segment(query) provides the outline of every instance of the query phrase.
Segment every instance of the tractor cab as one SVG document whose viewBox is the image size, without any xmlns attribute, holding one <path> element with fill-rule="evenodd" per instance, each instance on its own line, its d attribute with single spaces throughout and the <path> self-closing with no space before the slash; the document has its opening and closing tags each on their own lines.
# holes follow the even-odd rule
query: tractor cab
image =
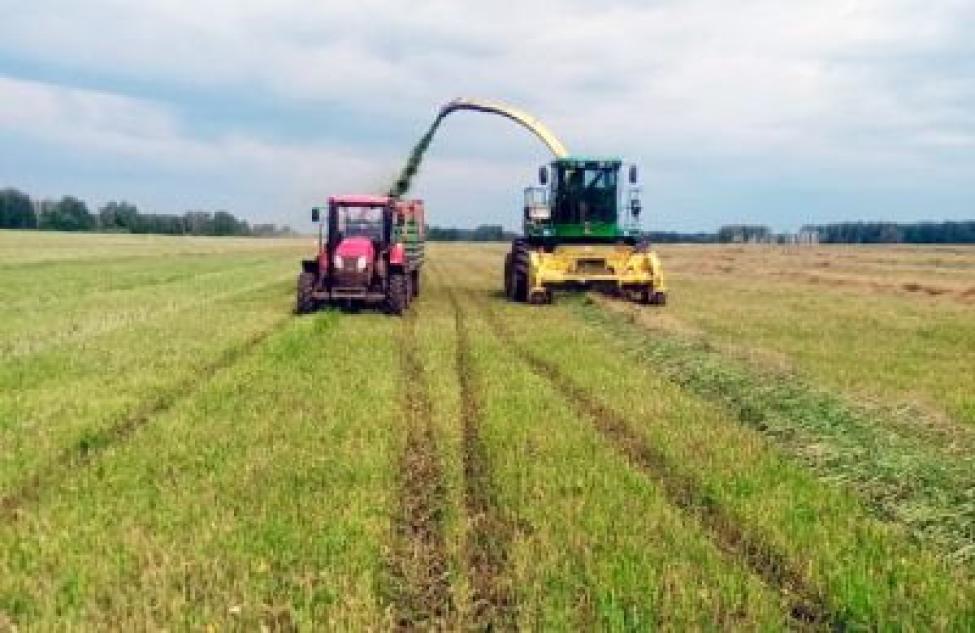
<svg viewBox="0 0 975 633">
<path fill-rule="evenodd" d="M 391 233 L 393 202 L 390 198 L 383 196 L 333 196 L 328 199 L 327 216 L 322 224 L 319 208 L 312 209 L 312 220 L 319 224 L 320 246 L 334 254 L 335 250 L 347 238 L 372 243 L 378 250 L 388 241 Z"/>
<path fill-rule="evenodd" d="M 378 266 L 382 266 L 382 255 L 387 251 L 392 223 L 392 201 L 384 197 L 358 196 L 329 198 L 326 254 L 330 254 L 331 284 L 337 291 L 357 295 L 366 291 L 372 284 Z"/>
<path fill-rule="evenodd" d="M 539 169 L 539 185 L 525 189 L 524 228 L 526 237 L 530 242 L 542 244 L 575 243 L 635 242 L 639 235 L 639 190 L 636 186 L 637 173 L 634 165 L 629 168 L 629 186 L 625 191 L 620 182 L 621 160 L 578 157 L 567 157 L 554 160 L 550 165 Z"/>
</svg>

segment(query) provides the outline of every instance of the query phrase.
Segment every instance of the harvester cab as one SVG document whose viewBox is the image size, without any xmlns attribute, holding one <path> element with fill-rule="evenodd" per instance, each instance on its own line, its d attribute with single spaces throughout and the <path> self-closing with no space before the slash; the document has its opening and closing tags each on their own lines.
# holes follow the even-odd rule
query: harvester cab
<svg viewBox="0 0 975 633">
<path fill-rule="evenodd" d="M 322 222 L 321 209 L 312 209 L 312 220 L 319 225 L 318 256 L 302 262 L 302 273 L 298 276 L 296 311 L 302 313 L 314 311 L 319 305 L 340 301 L 350 307 L 362 303 L 383 304 L 391 313 L 402 314 L 419 291 L 420 271 L 423 261 L 423 241 L 424 223 L 423 203 L 418 200 L 403 200 L 382 196 L 351 195 L 329 197 L 326 222 Z"/>
<path fill-rule="evenodd" d="M 560 288 L 591 288 L 611 291 L 645 303 L 662 304 L 666 299 L 664 280 L 658 259 L 641 237 L 640 215 L 642 210 L 636 167 L 631 165 L 622 179 L 623 164 L 621 159 L 568 156 L 561 156 L 539 169 L 539 185 L 525 188 L 524 235 L 513 242 L 505 264 L 505 287 L 507 295 L 513 300 L 543 303 L 551 302 L 552 290 Z"/>
<path fill-rule="evenodd" d="M 526 237 L 537 242 L 554 243 L 581 239 L 588 242 L 604 241 L 635 243 L 640 237 L 639 215 L 641 210 L 636 166 L 629 167 L 629 188 L 621 186 L 619 175 L 622 165 L 620 159 L 604 159 L 567 157 L 554 160 L 550 165 L 539 169 L 539 185 L 525 188 L 525 206 L 524 229 Z"/>
</svg>

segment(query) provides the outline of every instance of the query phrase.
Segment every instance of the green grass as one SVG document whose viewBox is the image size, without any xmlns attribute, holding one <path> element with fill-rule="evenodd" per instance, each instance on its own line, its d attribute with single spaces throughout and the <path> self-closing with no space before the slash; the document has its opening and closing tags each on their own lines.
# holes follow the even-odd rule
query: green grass
<svg viewBox="0 0 975 633">
<path fill-rule="evenodd" d="M 762 433 L 740 423 L 737 406 L 713 407 L 710 395 L 685 389 L 655 361 L 664 358 L 672 365 L 688 359 L 673 354 L 683 350 L 675 343 L 657 358 L 648 355 L 667 342 L 650 342 L 643 332 L 622 338 L 624 325 L 614 324 L 585 311 L 580 315 L 575 302 L 565 299 L 557 307 L 541 309 L 501 304 L 495 307 L 516 334 L 519 344 L 548 358 L 594 398 L 620 412 L 679 468 L 698 481 L 704 496 L 727 508 L 809 574 L 809 582 L 825 591 L 841 620 L 851 623 L 914 622 L 921 627 L 956 625 L 971 621 L 972 587 L 970 572 L 944 559 L 938 552 L 916 547 L 899 526 L 876 521 L 860 499 L 848 494 L 842 477 L 824 482 L 780 455 Z M 493 269 L 467 265 L 463 274 L 488 305 L 496 292 Z M 803 410 L 801 404 L 774 400 L 785 393 L 772 393 L 770 400 L 786 423 L 800 423 L 789 415 Z M 726 374 L 708 383 L 707 368 L 699 379 L 710 387 L 745 389 L 761 385 L 728 385 Z M 945 505 L 955 516 L 969 512 L 961 494 Z M 956 541 L 967 538 L 963 523 L 956 535 L 945 529 Z M 768 408 L 769 402 L 761 403 L 762 392 L 751 396 Z M 710 369 L 725 369 L 725 365 L 712 365 Z M 965 470 L 953 474 L 965 478 Z"/>
<path fill-rule="evenodd" d="M 108 626 L 195 626 L 239 622 L 248 627 L 269 621 L 326 622 L 346 629 L 378 625 L 384 617 L 373 597 L 382 569 L 382 545 L 389 527 L 385 510 L 393 481 L 390 456 L 397 446 L 395 353 L 388 334 L 393 323 L 381 317 L 342 322 L 327 314 L 292 324 L 266 342 L 256 354 L 242 361 L 148 426 L 124 446 L 111 447 L 96 465 L 42 494 L 39 506 L 2 531 L 4 569 L 0 575 L 0 605 L 16 619 Z M 370 384 L 369 406 L 364 406 L 363 394 L 348 389 L 345 380 Z M 344 376 L 344 380 L 322 381 L 328 374 Z"/>
<path fill-rule="evenodd" d="M 975 349 L 975 319 L 971 319 L 975 298 L 975 248 L 961 246 L 946 254 L 942 249 L 823 248 L 816 251 L 760 247 L 723 251 L 676 249 L 669 317 L 703 334 L 712 342 L 772 353 L 784 358 L 819 383 L 886 407 L 908 408 L 921 424 L 951 427 L 953 422 L 975 429 L 975 371 L 971 371 L 971 351 Z M 907 292 L 899 284 L 966 289 L 938 296 Z M 829 271 L 836 277 L 810 284 L 802 275 L 815 271 Z M 699 268 L 721 255 L 726 266 L 702 274 Z M 901 276 L 909 265 L 910 275 Z M 951 283 L 940 280 L 949 275 Z"/>
<path fill-rule="evenodd" d="M 691 292 L 708 280 L 688 269 L 675 275 L 674 307 L 621 315 L 575 297 L 541 309 L 509 304 L 497 295 L 502 247 L 434 246 L 411 322 L 369 310 L 292 316 L 294 275 L 309 242 L 0 233 L 0 629 L 215 628 L 386 629 L 408 612 L 403 595 L 427 599 L 444 587 L 446 612 L 404 623 L 452 628 L 611 629 L 777 629 L 801 626 L 808 606 L 819 627 L 967 630 L 975 623 L 975 588 L 963 549 L 970 525 L 967 423 L 950 405 L 941 420 L 925 399 L 925 428 L 914 428 L 898 414 L 861 401 L 865 393 L 892 393 L 907 403 L 965 386 L 965 377 L 926 378 L 917 390 L 872 377 L 824 340 L 817 353 L 848 373 L 839 381 L 820 374 L 803 338 L 770 325 L 742 340 L 739 325 L 713 325 Z M 967 256 L 936 251 L 920 256 L 871 252 L 869 266 L 900 272 L 945 267 L 938 284 L 958 284 Z M 436 465 L 420 483 L 430 516 L 403 515 L 408 450 L 419 450 Z M 955 319 L 957 300 L 941 299 L 928 315 L 931 328 L 967 333 Z M 397 575 L 402 560 L 425 557 L 446 560 L 442 577 Z M 924 372 L 949 371 L 959 352 L 938 338 Z M 864 366 L 913 358 L 875 345 L 857 341 Z M 804 288 L 771 285 L 763 306 L 777 312 Z M 903 296 L 848 300 L 863 311 L 872 301 L 907 301 Z M 904 323 L 889 315 L 870 322 L 875 329 Z M 424 445 L 408 442 L 420 427 L 429 431 Z"/>
<path fill-rule="evenodd" d="M 582 319 L 612 336 L 611 344 L 624 356 L 659 371 L 687 390 L 724 406 L 744 424 L 761 431 L 784 451 L 825 480 L 844 483 L 869 502 L 881 517 L 907 526 L 918 539 L 934 543 L 945 549 L 951 560 L 975 562 L 975 454 L 975 443 L 949 452 L 942 447 L 925 441 L 903 425 L 889 425 L 880 413 L 861 408 L 829 392 L 804 383 L 802 379 L 790 373 L 779 373 L 734 359 L 704 342 L 649 332 L 620 318 L 619 311 L 607 311 L 589 303 L 577 306 Z"/>
<path fill-rule="evenodd" d="M 659 621 L 686 626 L 742 624 L 769 626 L 782 621 L 777 602 L 758 582 L 723 560 L 710 543 L 608 449 L 588 425 L 567 408 L 562 398 L 527 368 L 517 365 L 478 314 L 478 306 L 468 305 L 467 316 L 472 344 L 471 352 L 483 408 L 481 431 L 501 513 L 514 527 L 516 537 L 509 555 L 510 582 L 518 601 L 517 621 L 524 627 L 569 629 L 593 626 L 643 628 Z M 454 270 L 445 269 L 441 274 L 453 276 Z"/>
</svg>

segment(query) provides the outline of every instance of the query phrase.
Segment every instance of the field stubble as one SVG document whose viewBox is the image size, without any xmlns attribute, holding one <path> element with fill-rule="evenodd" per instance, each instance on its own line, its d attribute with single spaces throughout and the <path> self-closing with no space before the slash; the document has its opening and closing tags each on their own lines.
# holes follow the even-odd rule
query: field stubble
<svg viewBox="0 0 975 633">
<path fill-rule="evenodd" d="M 415 313 L 403 320 L 371 312 L 288 316 L 296 256 L 306 245 L 287 241 L 179 240 L 42 235 L 32 249 L 0 232 L 0 288 L 4 359 L 0 374 L 0 492 L 8 509 L 0 525 L 0 620 L 30 628 L 178 627 L 365 628 L 422 626 L 570 629 L 850 627 L 964 629 L 975 623 L 972 571 L 961 555 L 965 509 L 969 377 L 952 373 L 972 335 L 962 288 L 975 260 L 965 249 L 765 251 L 741 249 L 674 249 L 664 254 L 673 272 L 673 305 L 657 312 L 562 297 L 550 308 L 509 305 L 496 292 L 502 247 L 434 246 Z M 857 408 L 861 396 L 917 401 L 945 416 L 936 431 Z M 815 265 L 835 275 L 893 275 L 861 297 L 851 284 L 825 284 L 772 272 Z M 877 501 L 911 493 L 926 505 L 923 525 Z M 29 293 L 28 275 L 66 280 L 57 292 Z M 889 349 L 876 346 L 889 333 L 928 343 L 928 354 L 912 343 Z M 904 289 L 912 281 L 954 291 L 932 294 Z M 878 330 L 853 341 L 844 331 Z M 894 377 L 871 373 L 885 363 Z"/>
</svg>

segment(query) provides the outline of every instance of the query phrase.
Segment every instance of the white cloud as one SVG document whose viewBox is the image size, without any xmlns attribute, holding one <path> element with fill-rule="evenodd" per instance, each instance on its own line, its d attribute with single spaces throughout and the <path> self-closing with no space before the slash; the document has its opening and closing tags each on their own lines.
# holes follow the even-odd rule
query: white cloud
<svg viewBox="0 0 975 633">
<path fill-rule="evenodd" d="M 316 142 L 314 129 L 302 143 L 263 140 L 261 132 L 246 127 L 215 139 L 201 139 L 185 125 L 194 94 L 245 99 L 250 93 L 285 104 L 341 109 L 391 120 L 418 132 L 440 103 L 458 94 L 510 100 L 544 119 L 573 150 L 621 154 L 662 171 L 658 180 L 694 186 L 695 170 L 711 169 L 754 186 L 781 186 L 776 177 L 802 181 L 804 171 L 896 188 L 903 173 L 922 168 L 952 178 L 972 167 L 971 141 L 975 128 L 975 79 L 972 74 L 974 4 L 959 0 L 823 0 L 819 2 L 692 0 L 688 2 L 523 2 L 463 3 L 454 1 L 317 3 L 294 0 L 96 0 L 71 6 L 56 0 L 36 0 L 5 8 L 0 27 L 0 52 L 12 58 L 110 82 L 167 86 L 190 95 L 177 111 L 148 100 L 8 81 L 0 86 L 35 104 L 30 112 L 0 103 L 0 119 L 44 138 L 196 169 L 237 168 L 279 189 L 309 190 L 345 178 L 354 183 L 381 180 L 408 148 L 388 143 L 366 149 L 354 140 Z M 453 140 L 437 147 L 439 166 L 477 164 L 483 198 L 472 202 L 471 219 L 512 198 L 511 175 L 539 157 L 489 126 L 459 119 L 444 130 Z M 424 192 L 456 201 L 455 185 L 422 178 Z M 329 138 L 348 137 L 338 120 Z M 465 151 L 483 151 L 485 158 L 474 163 Z"/>
<path fill-rule="evenodd" d="M 90 156 L 106 156 L 131 161 L 135 167 L 146 170 L 226 177 L 230 175 L 241 184 L 242 191 L 271 182 L 282 199 L 281 207 L 298 206 L 303 210 L 322 198 L 322 186 L 338 175 L 360 187 L 372 186 L 388 175 L 392 169 L 352 148 L 274 143 L 238 134 L 211 139 L 198 138 L 188 133 L 177 116 L 169 109 L 151 101 L 86 90 L 72 89 L 38 82 L 0 78 L 0 132 L 68 149 Z M 256 209 L 242 200 L 241 208 L 252 213 Z M 214 199 L 226 199 L 225 195 L 214 192 Z M 200 205 L 211 204 L 206 200 L 199 200 Z"/>
</svg>

